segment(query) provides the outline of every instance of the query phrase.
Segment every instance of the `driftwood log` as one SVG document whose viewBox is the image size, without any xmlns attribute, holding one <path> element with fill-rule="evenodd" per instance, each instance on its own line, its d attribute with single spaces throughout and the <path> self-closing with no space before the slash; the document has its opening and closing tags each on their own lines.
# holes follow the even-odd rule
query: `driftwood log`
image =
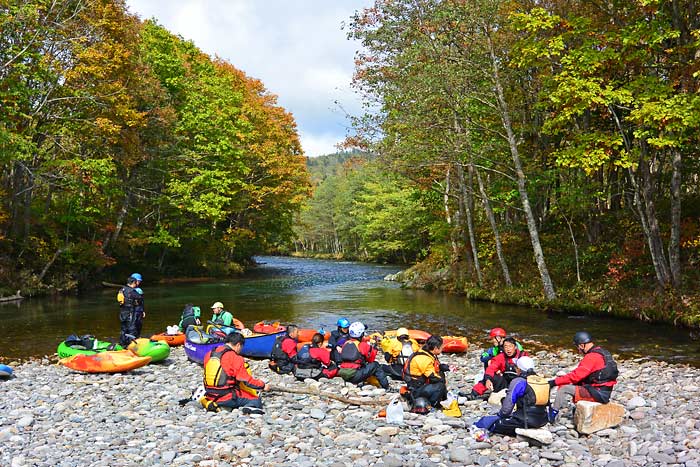
<svg viewBox="0 0 700 467">
<path fill-rule="evenodd" d="M 353 398 L 349 398 L 326 392 L 323 392 L 314 387 L 297 388 L 283 387 L 275 385 L 270 385 L 270 392 L 282 392 L 296 394 L 312 395 L 331 399 L 351 405 L 364 406 L 362 405 L 371 406 L 386 406 L 391 400 L 379 399 L 368 400 Z"/>
</svg>

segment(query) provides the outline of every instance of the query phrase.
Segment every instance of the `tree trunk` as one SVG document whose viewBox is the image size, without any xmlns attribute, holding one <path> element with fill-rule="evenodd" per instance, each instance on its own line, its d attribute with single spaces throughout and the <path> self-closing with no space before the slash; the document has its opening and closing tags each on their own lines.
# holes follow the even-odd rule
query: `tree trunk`
<svg viewBox="0 0 700 467">
<path fill-rule="evenodd" d="M 641 188 L 642 199 L 648 223 L 650 238 L 650 250 L 652 248 L 657 259 L 655 263 L 655 269 L 658 265 L 657 277 L 662 288 L 666 287 L 670 284 L 671 278 L 670 272 L 663 245 L 660 228 L 655 208 L 653 192 L 653 185 L 649 165 L 646 159 L 642 158 L 639 166 L 641 178 Z"/>
<path fill-rule="evenodd" d="M 38 277 L 39 282 L 41 282 L 47 273 L 50 268 L 54 263 L 61 253 L 65 251 L 66 249 L 67 248 L 63 247 L 57 250 L 49 261 L 44 267 Z"/>
<path fill-rule="evenodd" d="M 565 216 L 563 216 L 568 226 L 570 234 L 574 248 L 575 255 L 576 267 L 577 282 L 581 282 L 579 258 L 578 248 L 572 225 L 568 218 Z"/>
<path fill-rule="evenodd" d="M 110 246 L 116 242 L 119 236 L 123 226 L 126 216 L 128 212 L 129 204 L 129 193 L 125 194 L 123 202 L 117 217 L 117 223 L 116 221 L 115 229 L 111 237 L 107 237 L 107 240 L 103 243 L 102 250 L 103 254 L 107 254 Z"/>
<path fill-rule="evenodd" d="M 465 216 L 464 220 L 466 224 L 469 241 L 474 262 L 473 262 L 475 271 L 477 276 L 478 285 L 483 287 L 483 279 L 478 256 L 478 250 L 475 238 L 472 215 L 472 211 L 470 206 L 471 202 L 471 188 L 467 190 L 462 163 L 457 162 L 457 173 L 460 191 L 460 201 L 463 205 Z"/>
<path fill-rule="evenodd" d="M 482 203 L 493 232 L 495 240 L 497 254 L 503 273 L 504 280 L 507 286 L 511 287 L 512 283 L 507 264 L 503 252 L 500 236 L 493 211 L 482 180 L 479 171 L 475 169 L 477 181 L 479 186 L 480 194 L 481 192 Z"/>
<path fill-rule="evenodd" d="M 682 284 L 680 257 L 681 212 L 681 184 L 682 158 L 681 153 L 677 148 L 673 152 L 672 166 L 671 193 L 671 224 L 668 254 L 671 277 L 674 288 L 679 289 Z"/>
<path fill-rule="evenodd" d="M 443 198 L 443 202 L 447 224 L 450 226 L 450 240 L 452 252 L 451 264 L 456 264 L 459 260 L 459 250 L 455 235 L 456 230 L 454 226 L 450 208 L 450 198 L 449 200 L 451 185 L 450 181 L 451 169 L 451 165 L 448 165 L 445 181 L 445 186 Z"/>
<path fill-rule="evenodd" d="M 637 208 L 645 238 L 646 238 L 655 272 L 657 280 L 657 284 L 664 288 L 668 281 L 664 281 L 663 266 L 660 264 L 661 260 L 658 255 L 658 248 L 655 247 L 655 243 L 652 237 L 652 233 L 647 218 L 647 211 L 644 206 L 640 192 L 641 189 L 632 169 L 628 169 L 628 174 L 633 185 L 634 203 Z"/>
<path fill-rule="evenodd" d="M 507 139 L 517 176 L 518 189 L 526 218 L 535 259 L 540 274 L 545 296 L 549 301 L 556 298 L 554 287 L 545 260 L 539 237 L 536 221 L 532 211 L 526 186 L 527 181 L 523 170 L 516 139 L 514 134 L 507 104 L 500 79 L 499 68 L 499 60 L 496 56 L 489 29 L 485 28 L 491 59 L 492 75 L 502 123 L 506 133 Z"/>
</svg>

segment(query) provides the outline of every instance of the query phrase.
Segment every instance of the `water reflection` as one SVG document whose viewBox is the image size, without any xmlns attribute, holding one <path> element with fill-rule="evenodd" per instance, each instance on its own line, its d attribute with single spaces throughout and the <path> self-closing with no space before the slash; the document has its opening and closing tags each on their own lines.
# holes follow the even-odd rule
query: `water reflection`
<svg viewBox="0 0 700 467">
<path fill-rule="evenodd" d="M 552 314 L 529 308 L 468 301 L 462 297 L 436 292 L 402 290 L 397 284 L 381 281 L 385 274 L 397 272 L 397 267 L 356 263 L 273 257 L 260 257 L 261 266 L 244 278 L 194 283 L 159 285 L 144 283 L 147 316 L 144 325 L 144 335 L 163 331 L 167 325 L 177 324 L 184 303 L 190 302 L 202 307 L 204 318 L 211 317 L 209 308 L 214 301 L 222 301 L 235 316 L 250 326 L 259 320 L 277 320 L 296 323 L 306 327 L 333 329 L 338 316 L 364 321 L 369 329 L 417 328 L 436 333 L 465 335 L 481 346 L 488 329 L 497 325 L 526 338 L 531 338 L 548 344 L 572 348 L 571 337 L 579 329 L 589 330 L 600 343 L 624 355 L 700 364 L 700 345 L 689 337 L 689 332 L 668 326 L 652 325 L 632 321 Z M 5 331 L 0 338 L 0 355 L 6 357 L 53 354 L 59 341 L 72 333 L 90 333 L 108 339 L 117 339 L 119 331 L 118 309 L 113 288 L 83 296 L 26 300 L 20 304 L 0 305 L 0 315 Z"/>
</svg>

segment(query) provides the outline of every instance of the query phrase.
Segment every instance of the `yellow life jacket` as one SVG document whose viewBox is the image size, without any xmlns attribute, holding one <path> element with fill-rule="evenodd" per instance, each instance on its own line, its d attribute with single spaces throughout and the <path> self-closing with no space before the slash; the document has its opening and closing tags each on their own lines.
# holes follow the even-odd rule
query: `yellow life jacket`
<svg viewBox="0 0 700 467">
<path fill-rule="evenodd" d="M 211 355 L 204 368 L 204 385 L 207 390 L 213 390 L 217 391 L 237 388 L 250 394 L 257 397 L 258 392 L 244 383 L 231 378 L 226 374 L 221 365 L 221 359 L 225 353 L 232 350 L 227 345 L 220 351 L 213 350 Z M 249 375 L 252 375 L 249 363 L 244 361 L 245 368 Z"/>
</svg>

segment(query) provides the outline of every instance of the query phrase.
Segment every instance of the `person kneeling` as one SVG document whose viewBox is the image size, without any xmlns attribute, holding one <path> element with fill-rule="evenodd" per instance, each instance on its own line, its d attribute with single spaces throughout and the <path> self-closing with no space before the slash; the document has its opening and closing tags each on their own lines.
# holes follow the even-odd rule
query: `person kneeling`
<svg viewBox="0 0 700 467">
<path fill-rule="evenodd" d="M 422 349 L 413 354 L 408 360 L 404 369 L 404 380 L 406 383 L 410 394 L 409 399 L 414 401 L 423 398 L 427 399 L 431 406 L 435 407 L 440 402 L 447 398 L 447 393 L 445 373 L 450 368 L 445 364 L 440 364 L 438 357 L 442 352 L 443 340 L 440 336 L 430 336 L 427 340 Z"/>
<path fill-rule="evenodd" d="M 270 362 L 268 363 L 269 368 L 279 374 L 288 374 L 293 372 L 296 365 L 298 328 L 294 325 L 287 325 L 285 334 L 277 338 L 272 349 Z"/>
<path fill-rule="evenodd" d="M 534 371 L 534 361 L 528 355 L 517 359 L 517 377 L 512 380 L 495 421 L 489 428 L 491 432 L 515 437 L 515 428 L 540 428 L 548 423 L 547 408 L 549 404 L 550 388 L 547 380 L 536 375 Z"/>
<path fill-rule="evenodd" d="M 381 387 L 388 391 L 389 387 L 389 382 L 380 365 L 376 361 L 377 349 L 367 341 L 362 340 L 365 332 L 365 327 L 363 323 L 359 322 L 354 322 L 349 327 L 349 340 L 343 344 L 340 355 L 341 361 L 339 375 L 346 381 L 356 384 L 364 383 L 373 376 L 375 377 Z"/>
<path fill-rule="evenodd" d="M 204 383 L 205 393 L 203 403 L 210 411 L 218 411 L 219 407 L 232 408 L 240 408 L 244 407 L 258 409 L 262 409 L 262 402 L 259 394 L 260 390 L 269 391 L 269 385 L 260 380 L 253 378 L 246 362 L 239 354 L 245 340 L 244 336 L 238 333 L 234 333 L 227 336 L 225 345 L 217 347 L 205 356 L 204 363 Z"/>
<path fill-rule="evenodd" d="M 307 378 L 316 379 L 323 377 L 331 379 L 337 375 L 338 371 L 337 365 L 331 359 L 331 350 L 323 347 L 324 341 L 324 336 L 317 332 L 312 338 L 311 344 L 305 344 L 298 352 L 296 358 L 297 363 L 294 370 L 294 376 L 301 381 Z"/>
</svg>

